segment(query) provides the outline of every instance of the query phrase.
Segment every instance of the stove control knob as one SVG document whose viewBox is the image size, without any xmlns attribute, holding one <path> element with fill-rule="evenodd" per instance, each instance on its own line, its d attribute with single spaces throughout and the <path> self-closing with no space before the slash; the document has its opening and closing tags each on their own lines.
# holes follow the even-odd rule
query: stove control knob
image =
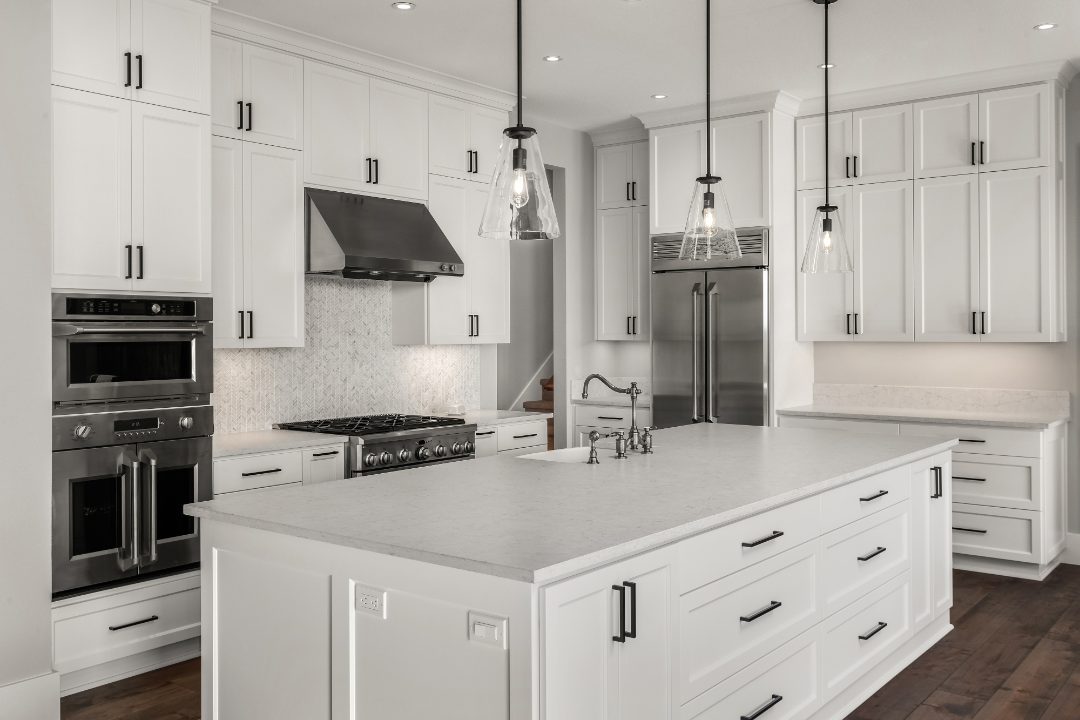
<svg viewBox="0 0 1080 720">
<path fill-rule="evenodd" d="M 378 463 L 378 457 L 373 453 L 368 453 L 364 459 L 364 465 L 368 467 L 375 467 Z"/>
<path fill-rule="evenodd" d="M 194 425 L 194 419 L 190 416 L 184 416 L 179 419 L 179 427 L 183 430 L 191 430 Z"/>
<path fill-rule="evenodd" d="M 398 454 L 398 458 L 400 462 L 404 463 L 409 461 L 411 457 L 411 452 L 407 449 L 401 449 Z"/>
<path fill-rule="evenodd" d="M 150 308 L 152 314 L 156 315 L 162 313 L 162 306 L 158 303 L 153 303 Z"/>
<path fill-rule="evenodd" d="M 427 459 L 431 456 L 431 452 L 428 448 L 424 447 L 420 447 L 416 452 L 417 459 L 422 461 Z"/>
<path fill-rule="evenodd" d="M 446 456 L 448 452 L 446 447 L 441 444 L 436 447 L 435 452 L 436 457 L 442 458 Z"/>
<path fill-rule="evenodd" d="M 460 442 L 456 442 L 451 446 L 451 451 L 453 455 L 459 455 L 463 453 L 464 449 L 464 445 Z"/>
<path fill-rule="evenodd" d="M 389 465 L 393 460 L 392 454 L 388 451 L 383 451 L 379 457 L 380 464 L 385 465 Z"/>
<path fill-rule="evenodd" d="M 466 441 L 464 444 L 464 452 L 467 454 L 472 454 L 474 451 L 474 443 L 470 441 Z"/>
<path fill-rule="evenodd" d="M 74 439 L 81 440 L 89 439 L 93 432 L 92 426 L 85 424 L 78 424 L 73 430 L 72 434 Z"/>
</svg>

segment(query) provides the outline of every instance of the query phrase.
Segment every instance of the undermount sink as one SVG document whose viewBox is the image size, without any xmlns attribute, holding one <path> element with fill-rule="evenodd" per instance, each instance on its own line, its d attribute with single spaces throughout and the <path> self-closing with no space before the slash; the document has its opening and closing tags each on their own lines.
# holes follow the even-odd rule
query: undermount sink
<svg viewBox="0 0 1080 720">
<path fill-rule="evenodd" d="M 589 447 L 575 447 L 518 456 L 523 459 L 565 463 L 587 463 L 589 452 Z M 599 462 L 614 461 L 614 448 L 597 447 Z"/>
</svg>

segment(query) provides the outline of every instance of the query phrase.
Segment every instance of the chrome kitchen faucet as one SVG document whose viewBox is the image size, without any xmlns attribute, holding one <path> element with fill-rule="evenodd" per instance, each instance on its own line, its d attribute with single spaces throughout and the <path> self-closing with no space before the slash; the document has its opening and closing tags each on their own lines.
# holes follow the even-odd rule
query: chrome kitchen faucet
<svg viewBox="0 0 1080 720">
<path fill-rule="evenodd" d="M 588 389 L 590 382 L 594 379 L 599 380 L 615 393 L 629 394 L 631 402 L 631 425 L 628 433 L 627 448 L 631 450 L 638 450 L 641 442 L 641 434 L 638 428 L 636 420 L 637 401 L 642 392 L 638 386 L 637 382 L 631 382 L 628 388 L 620 388 L 614 385 L 599 373 L 593 373 L 585 379 L 581 395 L 582 399 L 588 399 Z"/>
</svg>

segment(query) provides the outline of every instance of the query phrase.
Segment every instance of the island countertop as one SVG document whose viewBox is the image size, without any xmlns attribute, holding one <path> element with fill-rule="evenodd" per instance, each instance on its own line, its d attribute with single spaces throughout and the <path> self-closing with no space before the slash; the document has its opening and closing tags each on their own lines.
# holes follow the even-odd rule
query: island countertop
<svg viewBox="0 0 1080 720">
<path fill-rule="evenodd" d="M 748 517 L 811 495 L 951 449 L 956 441 L 869 435 L 855 444 L 847 432 L 700 424 L 655 432 L 655 453 L 616 460 L 603 456 L 599 465 L 497 457 L 450 463 L 369 477 L 220 498 L 184 507 L 187 513 L 200 518 L 537 584 L 551 582 Z"/>
</svg>

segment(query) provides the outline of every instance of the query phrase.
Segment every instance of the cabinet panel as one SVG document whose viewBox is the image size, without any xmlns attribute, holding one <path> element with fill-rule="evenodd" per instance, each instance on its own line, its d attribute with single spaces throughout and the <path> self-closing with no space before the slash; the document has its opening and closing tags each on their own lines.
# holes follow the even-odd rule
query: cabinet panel
<svg viewBox="0 0 1080 720">
<path fill-rule="evenodd" d="M 634 211 L 628 208 L 597 211 L 596 252 L 596 339 L 601 340 L 632 340 L 631 280 L 635 277 L 636 263 L 634 257 Z"/>
<path fill-rule="evenodd" d="M 214 348 L 238 348 L 244 345 L 242 326 L 246 326 L 246 318 L 242 319 L 240 315 L 244 310 L 244 222 L 243 209 L 244 165 L 243 144 L 238 140 L 214 136 L 212 144 L 212 221 L 211 227 L 213 268 L 212 277 L 214 320 Z"/>
<path fill-rule="evenodd" d="M 833 532 L 821 539 L 822 556 L 821 585 L 824 612 L 828 614 L 845 606 L 910 565 L 911 559 L 910 525 L 911 519 L 908 503 L 901 503 L 895 507 Z"/>
<path fill-rule="evenodd" d="M 913 341 L 914 303 L 912 292 L 913 244 L 913 188 L 909 180 L 854 187 L 852 191 L 854 223 L 852 228 L 854 276 L 855 341 Z"/>
<path fill-rule="evenodd" d="M 149 291 L 211 293 L 211 206 L 210 117 L 141 103 L 132 103 L 132 241 L 136 248 L 134 289 Z"/>
<path fill-rule="evenodd" d="M 979 338 L 976 312 L 979 306 L 979 184 L 976 175 L 961 175 L 915 181 L 914 273 L 915 307 L 915 340 L 920 341 L 977 342 Z"/>
<path fill-rule="evenodd" d="M 909 180 L 913 177 L 912 122 L 912 105 L 905 104 L 854 112 L 852 116 L 852 172 L 856 184 Z"/>
<path fill-rule="evenodd" d="M 246 114 L 242 107 L 244 92 L 243 84 L 244 68 L 242 43 L 229 38 L 213 35 L 211 39 L 211 65 L 212 69 L 211 102 L 212 128 L 213 135 L 241 139 L 244 133 L 243 128 Z"/>
<path fill-rule="evenodd" d="M 211 113 L 210 90 L 211 79 L 210 20 L 211 10 L 210 5 L 190 0 L 135 0 L 132 5 L 131 45 L 135 53 L 142 56 L 142 61 L 135 64 L 136 85 L 135 100 L 203 114 Z"/>
<path fill-rule="evenodd" d="M 771 189 L 768 169 L 771 165 L 770 152 L 770 123 L 767 113 L 717 120 L 713 125 L 714 171 L 725 179 L 724 186 L 736 227 L 767 226 L 771 224 Z"/>
<path fill-rule="evenodd" d="M 214 460 L 213 495 L 277 486 L 302 482 L 302 459 L 299 450 L 291 450 L 286 452 L 254 454 L 228 458 Z"/>
<path fill-rule="evenodd" d="M 969 505 L 957 503 L 952 508 L 952 540 L 954 551 L 961 555 L 969 555 L 1032 563 L 1042 562 L 1041 539 L 1039 531 L 1040 513 L 1031 511 Z"/>
<path fill-rule="evenodd" d="M 244 87 L 243 101 L 252 105 L 246 111 L 244 140 L 302 150 L 303 82 L 303 64 L 300 58 L 276 51 L 249 45 L 243 45 Z"/>
<path fill-rule="evenodd" d="M 434 344 L 465 344 L 470 342 L 470 327 L 467 287 L 467 279 L 472 271 L 468 256 L 466 233 L 469 195 L 469 188 L 463 181 L 431 176 L 429 187 L 429 210 L 465 264 L 465 277 L 441 277 L 426 285 L 427 299 L 427 342 Z M 404 289 L 416 291 L 415 287 Z"/>
<path fill-rule="evenodd" d="M 631 253 L 633 265 L 630 286 L 630 309 L 633 317 L 632 326 L 634 340 L 649 342 L 651 338 L 651 239 L 649 233 L 649 218 L 647 206 L 638 206 L 633 211 L 633 233 L 631 243 Z"/>
<path fill-rule="evenodd" d="M 433 94 L 429 99 L 429 173 L 466 178 L 470 175 L 469 106 L 464 101 Z"/>
<path fill-rule="evenodd" d="M 130 51 L 130 0 L 52 0 L 52 84 L 118 97 L 130 97 L 130 85 L 125 86 L 127 79 L 127 61 L 123 53 Z"/>
<path fill-rule="evenodd" d="M 941 497 L 931 499 L 930 512 L 931 562 L 930 568 L 934 614 L 938 616 L 948 611 L 953 605 L 953 551 L 950 524 L 952 519 L 953 495 L 953 465 L 950 454 L 937 457 L 934 461 L 941 469 Z"/>
<path fill-rule="evenodd" d="M 799 341 L 850 341 L 852 337 L 849 314 L 853 314 L 853 273 L 839 273 L 808 274 L 796 272 L 797 291 L 798 337 Z M 811 226 L 816 213 L 816 208 L 824 203 L 825 191 L 810 190 L 797 193 L 797 246 L 796 263 L 801 264 Z M 851 204 L 852 194 L 850 188 L 838 188 L 830 191 L 830 202 L 839 209 L 833 219 L 843 227 L 850 249 L 851 243 Z"/>
<path fill-rule="evenodd" d="M 1054 219 L 1051 212 L 1052 172 L 1048 167 L 995 173 L 980 173 L 981 241 L 981 310 L 986 313 L 985 326 L 980 329 L 987 341 L 1053 341 L 1051 293 L 1053 278 L 1051 274 L 1051 241 L 1054 231 Z"/>
<path fill-rule="evenodd" d="M 131 289 L 125 246 L 131 244 L 131 104 L 125 100 L 55 86 L 52 90 L 53 162 L 52 287 L 94 290 L 112 290 Z"/>
<path fill-rule="evenodd" d="M 595 187 L 596 210 L 627 207 L 633 204 L 631 183 L 633 179 L 633 144 L 622 144 L 597 148 L 595 164 Z"/>
<path fill-rule="evenodd" d="M 701 123 L 656 129 L 650 133 L 650 184 L 649 188 L 650 224 L 650 234 L 656 234 L 682 232 L 685 228 L 694 179 L 704 173 L 705 125 Z"/>
<path fill-rule="evenodd" d="M 914 106 L 914 133 L 915 177 L 920 178 L 972 174 L 978 171 L 978 141 L 979 127 L 978 116 L 979 102 L 977 94 L 918 102 Z"/>
<path fill-rule="evenodd" d="M 1041 510 L 1041 460 L 1034 458 L 998 457 L 986 455 L 969 455 L 957 453 L 955 457 L 953 482 L 952 486 L 954 497 L 961 503 L 1034 510 Z"/>
<path fill-rule="evenodd" d="M 244 227 L 245 265 L 245 311 L 249 310 L 246 347 L 301 347 L 304 343 L 304 247 L 302 229 L 303 214 L 300 152 L 244 142 Z"/>
<path fill-rule="evenodd" d="M 307 485 L 344 479 L 347 475 L 345 464 L 345 458 L 346 446 L 338 444 L 316 448 L 310 448 L 302 450 L 303 474 L 303 484 Z"/>
<path fill-rule="evenodd" d="M 370 107 L 370 77 L 339 68 L 308 61 L 304 63 L 304 178 L 306 182 L 349 190 L 360 191 L 371 187 L 367 182 L 367 160 L 371 155 L 368 139 Z"/>
<path fill-rule="evenodd" d="M 475 152 L 476 170 L 471 179 L 486 183 L 490 182 L 496 166 L 503 137 L 503 131 L 510 123 L 506 112 L 481 106 L 472 106 L 470 114 L 470 147 Z"/>
<path fill-rule="evenodd" d="M 797 190 L 820 189 L 825 187 L 825 177 L 824 116 L 797 119 L 796 125 L 796 152 Z M 850 185 L 852 181 L 848 167 L 849 158 L 852 154 L 852 113 L 832 113 L 829 122 L 829 180 L 831 187 Z"/>
<path fill-rule="evenodd" d="M 475 335 L 471 341 L 479 344 L 510 343 L 510 240 L 506 239 L 499 240 L 480 237 L 478 233 L 487 199 L 488 191 L 486 186 L 470 182 L 465 191 L 465 224 L 463 230 L 466 240 L 466 284 L 468 297 L 469 313 L 476 316 Z M 449 278 L 439 278 L 438 283 Z"/>
<path fill-rule="evenodd" d="M 982 93 L 979 97 L 980 140 L 985 142 L 985 155 L 980 166 L 980 171 L 989 171 L 1048 166 L 1052 160 L 1051 145 L 1053 134 L 1049 87 L 1045 84 Z"/>
<path fill-rule="evenodd" d="M 633 617 L 627 620 L 637 627 L 636 637 L 630 638 L 619 649 L 619 693 L 615 716 L 621 720 L 665 720 L 671 718 L 671 679 L 673 594 L 672 570 L 668 553 L 655 553 L 620 564 L 615 582 L 633 583 L 635 587 L 627 597 L 628 611 Z"/>
<path fill-rule="evenodd" d="M 632 146 L 632 174 L 631 181 L 637 183 L 636 187 L 632 188 L 632 196 L 636 205 L 646 205 L 649 201 L 650 185 L 649 142 L 634 142 Z"/>
<path fill-rule="evenodd" d="M 941 551 L 936 545 L 941 542 L 942 537 L 949 534 L 947 530 L 934 534 L 931 521 L 932 503 L 941 503 L 941 498 L 932 497 L 937 495 L 937 473 L 930 460 L 920 461 L 911 467 L 912 491 L 910 500 L 911 516 L 911 581 L 912 625 L 916 632 L 929 623 L 937 614 L 934 610 L 933 564 L 934 556 Z M 943 485 L 947 478 L 942 478 Z"/>
<path fill-rule="evenodd" d="M 371 154 L 378 163 L 372 190 L 397 196 L 426 199 L 428 178 L 428 98 L 426 92 L 394 83 L 376 79 L 371 82 Z"/>
</svg>

